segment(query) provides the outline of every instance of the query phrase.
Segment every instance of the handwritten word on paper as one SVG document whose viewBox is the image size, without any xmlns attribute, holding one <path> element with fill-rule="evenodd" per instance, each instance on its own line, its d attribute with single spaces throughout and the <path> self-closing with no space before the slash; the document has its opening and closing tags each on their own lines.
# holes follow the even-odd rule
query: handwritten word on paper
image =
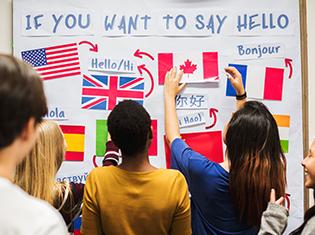
<svg viewBox="0 0 315 235">
<path fill-rule="evenodd" d="M 208 96 L 205 94 L 180 94 L 176 96 L 176 109 L 207 109 L 208 103 Z"/>
<path fill-rule="evenodd" d="M 141 12 L 130 11 L 126 13 L 121 11 L 107 12 L 97 11 L 91 10 L 74 9 L 67 11 L 53 11 L 53 10 L 38 12 L 31 11 L 22 14 L 22 35 L 27 36 L 76 35 L 93 35 L 100 34 L 104 36 L 151 35 L 180 36 L 195 36 L 230 35 L 263 35 L 268 34 L 279 35 L 293 35 L 296 24 L 292 12 L 284 10 L 280 11 L 271 11 L 253 10 L 250 12 L 232 12 L 220 10 L 215 10 L 195 9 L 189 10 L 185 9 L 172 10 L 166 9 Z M 101 26 L 100 30 L 95 29 L 95 25 Z"/>
<path fill-rule="evenodd" d="M 285 46 L 282 44 L 275 44 L 277 43 L 271 44 L 267 43 L 265 44 L 241 44 L 236 46 L 236 59 L 243 59 L 245 60 L 250 59 L 271 58 L 283 58 L 285 54 Z"/>
<path fill-rule="evenodd" d="M 48 110 L 47 114 L 43 117 L 46 119 L 55 120 L 67 120 L 67 118 L 64 110 L 63 110 L 59 107 L 49 107 Z"/>
<path fill-rule="evenodd" d="M 197 113 L 189 114 L 187 115 L 178 117 L 179 121 L 179 125 L 181 129 L 182 128 L 192 126 L 204 124 L 206 122 L 205 120 L 205 116 L 203 112 L 199 112 Z"/>
<path fill-rule="evenodd" d="M 94 58 L 90 58 L 89 66 L 89 70 L 94 71 L 105 71 L 116 72 L 131 73 L 135 73 L 137 68 L 132 60 L 124 58 L 118 58 L 120 59 L 114 58 L 104 58 L 92 57 Z"/>
<path fill-rule="evenodd" d="M 38 36 L 61 35 L 90 35 L 94 34 L 94 27 L 95 19 L 94 21 L 95 14 L 93 11 L 79 10 L 68 11 L 53 11 L 33 12 L 25 13 L 22 17 L 22 34 L 26 36 Z"/>
</svg>

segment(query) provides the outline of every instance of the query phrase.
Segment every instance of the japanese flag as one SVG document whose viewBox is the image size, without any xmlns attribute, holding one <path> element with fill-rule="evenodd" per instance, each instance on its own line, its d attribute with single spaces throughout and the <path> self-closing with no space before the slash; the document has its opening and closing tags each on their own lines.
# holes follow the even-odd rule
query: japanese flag
<svg viewBox="0 0 315 235">
<path fill-rule="evenodd" d="M 163 85 L 166 73 L 172 68 L 176 66 L 178 70 L 183 70 L 184 74 L 181 81 L 187 83 L 194 83 L 219 81 L 218 68 L 218 52 L 204 52 L 200 53 L 158 53 L 158 71 L 159 85 Z"/>
</svg>

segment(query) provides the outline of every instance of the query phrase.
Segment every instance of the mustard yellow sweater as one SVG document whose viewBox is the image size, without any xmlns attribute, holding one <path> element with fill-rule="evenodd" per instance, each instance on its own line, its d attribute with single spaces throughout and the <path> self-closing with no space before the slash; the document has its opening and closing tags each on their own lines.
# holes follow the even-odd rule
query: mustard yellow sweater
<svg viewBox="0 0 315 235">
<path fill-rule="evenodd" d="M 108 235 L 162 235 L 166 234 L 177 235 L 182 235 L 191 234 L 190 205 L 187 184 L 182 174 L 175 170 L 159 169 L 147 172 L 132 172 L 126 171 L 114 166 L 108 167 L 100 167 L 92 170 L 87 179 L 84 195 L 81 232 L 85 235 L 103 234 Z"/>
</svg>

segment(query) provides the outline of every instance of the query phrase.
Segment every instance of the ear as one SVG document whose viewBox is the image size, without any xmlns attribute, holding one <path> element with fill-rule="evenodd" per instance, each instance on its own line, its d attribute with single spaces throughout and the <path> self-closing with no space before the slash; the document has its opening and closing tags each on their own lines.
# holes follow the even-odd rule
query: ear
<svg viewBox="0 0 315 235">
<path fill-rule="evenodd" d="M 20 136 L 23 141 L 30 141 L 28 140 L 33 139 L 36 134 L 36 129 L 35 120 L 32 116 L 27 122 L 24 127 L 22 131 Z"/>
<path fill-rule="evenodd" d="M 149 134 L 148 136 L 151 141 L 153 138 L 153 128 L 151 124 Z"/>
</svg>

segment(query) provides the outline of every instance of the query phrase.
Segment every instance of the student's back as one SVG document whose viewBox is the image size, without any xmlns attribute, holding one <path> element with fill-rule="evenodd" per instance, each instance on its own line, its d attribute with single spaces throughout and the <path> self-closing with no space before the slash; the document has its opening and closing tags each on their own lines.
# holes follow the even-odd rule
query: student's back
<svg viewBox="0 0 315 235">
<path fill-rule="evenodd" d="M 28 66 L 12 56 L 0 54 L 0 105 L 1 109 L 0 116 L 0 235 L 62 235 L 67 233 L 66 227 L 57 211 L 47 204 L 28 195 L 12 183 L 16 167 L 25 157 L 29 152 L 36 141 L 38 124 L 42 121 L 42 117 L 47 113 L 47 105 L 42 82 L 36 72 Z"/>
<path fill-rule="evenodd" d="M 257 228 L 249 226 L 244 222 L 240 223 L 229 189 L 229 173 L 219 164 L 211 161 L 200 154 L 194 151 L 181 139 L 175 139 L 172 144 L 172 167 L 178 169 L 183 172 L 188 183 L 191 196 L 191 205 L 193 229 L 194 234 L 219 234 L 242 235 L 251 235 L 257 233 Z"/>
<path fill-rule="evenodd" d="M 82 225 L 81 230 L 84 235 L 104 234 L 109 235 L 115 235 L 119 234 L 130 235 L 187 235 L 191 234 L 190 205 L 187 184 L 183 176 L 180 172 L 173 170 L 158 169 L 150 164 L 148 154 L 148 149 L 151 143 L 152 137 L 151 120 L 150 116 L 144 108 L 139 104 L 133 101 L 123 101 L 116 106 L 110 114 L 108 118 L 108 130 L 114 144 L 121 150 L 122 156 L 122 162 L 118 167 L 98 168 L 93 170 L 88 176 L 85 188 L 82 213 Z"/>
<path fill-rule="evenodd" d="M 106 234 L 120 234 L 151 235 L 176 234 L 180 235 L 185 234 L 185 231 L 189 233 L 190 229 L 189 199 L 185 180 L 180 172 L 173 170 L 160 169 L 144 172 L 132 172 L 123 170 L 117 167 L 112 166 L 94 169 L 87 178 L 86 199 L 85 201 L 88 212 L 86 215 L 89 223 L 96 223 L 97 218 L 96 215 L 99 209 L 102 231 Z M 186 227 L 181 226 L 186 222 Z M 99 230 L 94 232 L 99 235 Z M 90 224 L 84 224 L 84 226 L 90 226 Z"/>
</svg>

